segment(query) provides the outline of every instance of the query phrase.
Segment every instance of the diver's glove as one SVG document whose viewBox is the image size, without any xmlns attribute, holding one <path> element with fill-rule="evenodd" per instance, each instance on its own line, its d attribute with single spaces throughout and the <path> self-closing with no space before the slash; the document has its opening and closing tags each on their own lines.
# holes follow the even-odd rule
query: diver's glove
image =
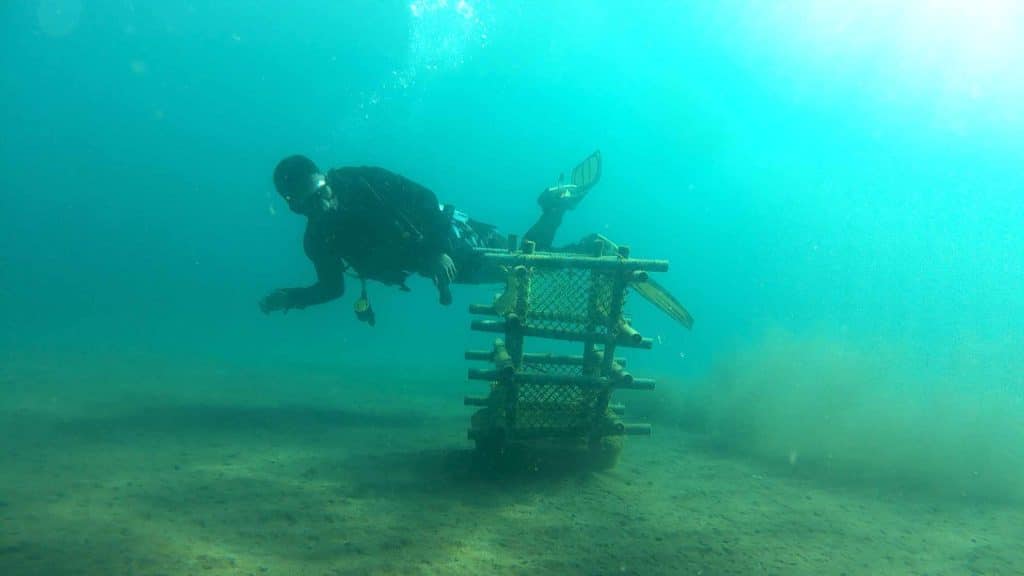
<svg viewBox="0 0 1024 576">
<path fill-rule="evenodd" d="M 455 279 L 457 275 L 457 268 L 452 258 L 446 253 L 441 253 L 437 258 L 432 269 L 434 281 L 438 289 L 440 303 L 446 306 L 452 304 L 452 297 L 450 289 L 450 285 Z"/>
<path fill-rule="evenodd" d="M 450 289 L 450 282 L 442 279 L 438 279 L 437 284 L 439 295 L 439 300 L 440 304 L 447 306 L 452 303 L 452 295 Z"/>
<path fill-rule="evenodd" d="M 445 280 L 449 283 L 454 281 L 457 275 L 457 268 L 452 258 L 446 253 L 441 253 L 438 257 L 435 263 L 433 272 L 436 279 L 439 280 Z"/>
<path fill-rule="evenodd" d="M 270 293 L 259 301 L 259 305 L 260 309 L 265 315 L 275 311 L 282 310 L 286 313 L 291 308 L 289 295 L 286 289 L 279 289 Z"/>
</svg>

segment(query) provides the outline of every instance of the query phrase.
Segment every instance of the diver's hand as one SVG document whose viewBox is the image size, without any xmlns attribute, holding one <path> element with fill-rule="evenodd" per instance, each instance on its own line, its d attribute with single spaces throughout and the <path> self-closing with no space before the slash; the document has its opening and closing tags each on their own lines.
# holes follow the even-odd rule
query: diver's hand
<svg viewBox="0 0 1024 576">
<path fill-rule="evenodd" d="M 265 315 L 275 311 L 284 310 L 286 314 L 290 307 L 289 304 L 289 297 L 287 291 L 282 289 L 278 289 L 270 293 L 259 301 L 259 305 L 260 309 Z"/>
<path fill-rule="evenodd" d="M 450 285 L 456 277 L 457 273 L 457 269 L 451 257 L 446 253 L 441 253 L 437 258 L 433 266 L 433 277 L 439 293 L 439 300 L 442 305 L 447 306 L 452 303 L 452 297 L 450 289 Z"/>
<path fill-rule="evenodd" d="M 450 282 L 443 280 L 437 281 L 437 286 L 439 294 L 439 303 L 445 306 L 449 306 L 452 302 L 452 295 L 450 289 Z"/>
<path fill-rule="evenodd" d="M 436 280 L 439 284 L 443 281 L 449 283 L 455 280 L 457 273 L 457 269 L 453 260 L 447 253 L 441 253 L 437 258 L 433 266 L 433 274 Z"/>
</svg>

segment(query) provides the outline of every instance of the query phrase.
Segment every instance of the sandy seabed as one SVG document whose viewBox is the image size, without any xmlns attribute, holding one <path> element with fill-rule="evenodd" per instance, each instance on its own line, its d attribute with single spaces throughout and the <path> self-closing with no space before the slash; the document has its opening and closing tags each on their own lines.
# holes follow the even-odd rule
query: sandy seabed
<svg viewBox="0 0 1024 576">
<path fill-rule="evenodd" d="M 514 477 L 497 477 L 475 465 L 465 433 L 471 409 L 461 407 L 459 393 L 425 394 L 432 382 L 407 379 L 393 386 L 370 378 L 316 379 L 300 391 L 281 378 L 197 368 L 144 372 L 94 370 L 72 380 L 65 371 L 7 366 L 0 381 L 7 400 L 0 408 L 0 575 L 131 575 L 572 574 L 779 574 L 1024 575 L 1024 510 L 1018 504 L 956 500 L 879 486 L 841 485 L 707 450 L 704 439 L 657 420 L 653 437 L 629 439 L 617 467 L 604 473 L 543 466 Z"/>
</svg>

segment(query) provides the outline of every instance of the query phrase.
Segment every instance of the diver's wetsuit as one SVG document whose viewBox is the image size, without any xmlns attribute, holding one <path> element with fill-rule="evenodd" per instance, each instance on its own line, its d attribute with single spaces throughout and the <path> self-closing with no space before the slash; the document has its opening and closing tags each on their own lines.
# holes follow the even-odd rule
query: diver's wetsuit
<svg viewBox="0 0 1024 576">
<path fill-rule="evenodd" d="M 496 270 L 487 270 L 482 264 L 480 254 L 474 251 L 477 247 L 504 250 L 508 249 L 508 237 L 500 233 L 496 226 L 471 219 L 457 211 L 452 211 L 453 217 L 449 219 L 451 226 L 448 252 L 457 264 L 458 272 L 455 282 L 461 284 L 472 284 L 504 282 L 504 272 L 495 277 Z M 573 246 L 556 249 L 552 246 L 555 235 L 562 221 L 565 209 L 548 208 L 543 210 L 539 218 L 523 236 L 523 241 L 533 241 L 537 251 L 573 251 Z"/>
<path fill-rule="evenodd" d="M 411 273 L 427 271 L 434 260 L 447 249 L 449 230 L 448 216 L 440 210 L 437 198 L 432 191 L 402 176 L 378 167 L 345 167 L 331 170 L 326 176 L 326 183 L 331 187 L 338 202 L 338 209 L 324 211 L 309 217 L 304 239 L 305 252 L 316 268 L 317 282 L 309 287 L 286 289 L 289 308 L 302 308 L 335 299 L 343 294 L 345 270 L 350 267 L 361 277 L 400 287 L 406 291 L 405 280 Z"/>
<path fill-rule="evenodd" d="M 362 278 L 408 289 L 405 284 L 407 277 L 417 272 L 429 275 L 433 264 L 442 253 L 449 253 L 458 268 L 457 283 L 475 283 L 490 280 L 478 274 L 472 255 L 472 244 L 457 236 L 458 227 L 452 218 L 453 211 L 443 209 L 432 191 L 402 176 L 378 167 L 344 167 L 329 171 L 325 178 L 338 202 L 338 209 L 319 212 L 309 217 L 304 239 L 304 250 L 316 268 L 317 282 L 309 287 L 283 289 L 287 296 L 287 308 L 303 308 L 332 300 L 343 295 L 345 271 L 350 267 Z M 524 240 L 533 240 L 539 250 L 548 250 L 562 219 L 562 211 L 547 210 L 524 236 Z M 463 222 L 472 232 L 478 247 L 505 248 L 508 241 L 490 225 L 467 219 Z"/>
</svg>

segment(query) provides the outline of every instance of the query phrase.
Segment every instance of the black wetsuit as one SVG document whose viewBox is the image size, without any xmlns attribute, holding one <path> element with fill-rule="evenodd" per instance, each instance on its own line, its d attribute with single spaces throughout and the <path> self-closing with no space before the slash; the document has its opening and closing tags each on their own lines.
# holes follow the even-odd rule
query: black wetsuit
<svg viewBox="0 0 1024 576">
<path fill-rule="evenodd" d="M 435 194 L 424 186 L 382 168 L 365 166 L 333 169 L 326 176 L 326 184 L 332 189 L 338 208 L 318 211 L 309 217 L 304 239 L 304 251 L 315 266 L 318 282 L 308 287 L 282 289 L 288 299 L 285 308 L 303 308 L 336 299 L 344 293 L 346 271 L 350 268 L 363 280 L 374 280 L 406 290 L 405 280 L 413 273 L 432 274 L 439 256 L 447 252 L 455 261 L 458 271 L 455 283 L 495 282 L 493 271 L 481 270 L 479 259 L 472 250 L 477 247 L 506 248 L 506 239 L 493 226 L 473 220 L 464 221 L 463 232 L 471 232 L 470 237 L 459 233 L 459 223 L 453 223 L 452 210 L 442 210 Z M 562 211 L 546 210 L 522 239 L 535 241 L 538 250 L 548 250 L 562 219 Z"/>
<path fill-rule="evenodd" d="M 286 289 L 289 308 L 302 308 L 338 298 L 344 293 L 344 280 L 346 269 L 351 268 L 362 278 L 400 287 L 406 291 L 405 280 L 410 274 L 418 272 L 428 273 L 440 254 L 447 250 L 450 232 L 450 217 L 440 209 L 437 198 L 432 191 L 402 176 L 378 167 L 346 167 L 330 170 L 325 179 L 338 202 L 338 209 L 319 212 L 309 218 L 304 239 L 305 252 L 314 265 L 318 282 L 308 287 Z"/>
</svg>

